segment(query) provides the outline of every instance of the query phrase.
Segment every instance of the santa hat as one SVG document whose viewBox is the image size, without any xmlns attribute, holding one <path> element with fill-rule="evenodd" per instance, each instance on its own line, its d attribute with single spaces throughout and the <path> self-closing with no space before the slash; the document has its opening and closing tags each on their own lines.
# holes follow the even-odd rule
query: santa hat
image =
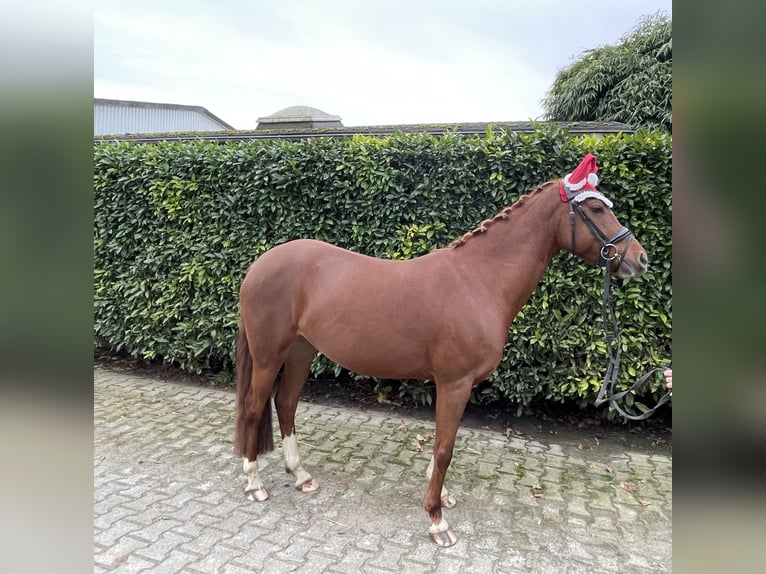
<svg viewBox="0 0 766 574">
<path fill-rule="evenodd" d="M 612 208 L 612 202 L 605 197 L 595 187 L 600 179 L 597 177 L 598 167 L 596 163 L 596 159 L 592 154 L 588 153 L 573 172 L 564 177 L 561 187 L 562 202 L 570 200 L 579 202 L 590 197 L 594 197 L 603 201 L 608 207 Z"/>
<path fill-rule="evenodd" d="M 564 178 L 564 184 L 572 191 L 584 191 L 589 190 L 596 191 L 596 186 L 598 182 L 596 158 L 591 153 L 588 153 L 574 171 Z"/>
</svg>

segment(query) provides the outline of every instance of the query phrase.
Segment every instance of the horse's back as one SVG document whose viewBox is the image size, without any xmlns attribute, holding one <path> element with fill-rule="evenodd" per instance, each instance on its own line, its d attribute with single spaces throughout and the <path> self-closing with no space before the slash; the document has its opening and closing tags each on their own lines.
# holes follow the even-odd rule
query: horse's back
<svg viewBox="0 0 766 574">
<path fill-rule="evenodd" d="M 311 239 L 297 239 L 274 247 L 260 256 L 250 267 L 240 288 L 240 302 L 244 303 L 248 301 L 259 302 L 272 306 L 278 306 L 280 302 L 286 302 L 292 305 L 299 300 L 305 301 L 309 293 L 314 297 L 322 297 L 322 293 L 338 293 L 344 284 L 357 281 L 366 276 L 384 273 L 379 267 L 393 261 L 378 259 L 352 252 L 325 242 Z"/>
<path fill-rule="evenodd" d="M 243 283 L 243 289 L 255 280 L 260 283 L 267 280 L 299 280 L 304 277 L 329 266 L 336 267 L 339 272 L 347 263 L 351 265 L 354 260 L 358 266 L 363 260 L 374 260 L 373 258 L 349 251 L 322 241 L 310 239 L 297 239 L 276 246 L 261 255 L 250 267 Z"/>
</svg>

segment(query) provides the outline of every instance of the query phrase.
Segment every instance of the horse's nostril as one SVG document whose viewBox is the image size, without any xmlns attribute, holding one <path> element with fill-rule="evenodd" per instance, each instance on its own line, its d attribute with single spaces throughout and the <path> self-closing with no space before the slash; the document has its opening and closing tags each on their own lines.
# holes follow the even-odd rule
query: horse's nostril
<svg viewBox="0 0 766 574">
<path fill-rule="evenodd" d="M 645 252 L 641 252 L 638 259 L 639 259 L 639 263 L 644 267 L 648 267 L 649 261 L 647 256 Z"/>
</svg>

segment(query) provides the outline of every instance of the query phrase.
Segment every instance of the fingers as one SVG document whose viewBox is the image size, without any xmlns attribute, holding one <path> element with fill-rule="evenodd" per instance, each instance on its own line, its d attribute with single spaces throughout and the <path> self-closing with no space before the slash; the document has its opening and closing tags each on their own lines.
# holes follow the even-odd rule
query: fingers
<svg viewBox="0 0 766 574">
<path fill-rule="evenodd" d="M 668 389 L 672 389 L 672 369 L 666 369 L 663 374 L 665 378 L 666 382 L 666 385 Z"/>
</svg>

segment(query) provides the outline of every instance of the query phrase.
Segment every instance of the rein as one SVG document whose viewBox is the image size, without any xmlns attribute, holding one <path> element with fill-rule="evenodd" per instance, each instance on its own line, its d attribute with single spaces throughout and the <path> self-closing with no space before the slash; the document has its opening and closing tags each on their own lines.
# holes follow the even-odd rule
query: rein
<svg viewBox="0 0 766 574">
<path fill-rule="evenodd" d="M 670 390 L 659 399 L 655 406 L 639 414 L 630 412 L 620 405 L 618 401 L 647 382 L 650 376 L 671 367 L 658 367 L 650 371 L 631 385 L 627 390 L 615 392 L 619 370 L 621 350 L 619 326 L 611 297 L 611 285 L 612 261 L 617 260 L 616 272 L 621 265 L 628 248 L 633 239 L 633 233 L 624 226 L 609 238 L 601 230 L 587 215 L 579 204 L 574 193 L 562 181 L 561 192 L 562 200 L 569 202 L 569 209 L 572 244 L 572 251 L 575 251 L 575 212 L 579 215 L 602 245 L 599 264 L 605 267 L 604 293 L 602 303 L 602 317 L 604 328 L 604 338 L 609 358 L 604 380 L 594 403 L 596 408 L 608 402 L 620 415 L 629 420 L 645 420 L 672 397 Z M 624 240 L 626 244 L 620 253 L 616 244 Z M 611 208 L 611 202 L 605 201 Z"/>
<path fill-rule="evenodd" d="M 606 265 L 603 300 L 602 305 L 602 318 L 604 326 L 604 338 L 609 359 L 603 383 L 594 402 L 594 406 L 598 407 L 608 402 L 620 415 L 629 420 L 637 421 L 646 419 L 671 398 L 671 391 L 667 392 L 660 398 L 655 406 L 639 414 L 630 412 L 618 402 L 632 391 L 639 388 L 648 381 L 651 376 L 670 367 L 657 367 L 651 370 L 631 385 L 628 389 L 618 392 L 614 392 L 619 371 L 621 350 L 620 339 L 620 330 L 611 296 L 611 265 Z"/>
</svg>

